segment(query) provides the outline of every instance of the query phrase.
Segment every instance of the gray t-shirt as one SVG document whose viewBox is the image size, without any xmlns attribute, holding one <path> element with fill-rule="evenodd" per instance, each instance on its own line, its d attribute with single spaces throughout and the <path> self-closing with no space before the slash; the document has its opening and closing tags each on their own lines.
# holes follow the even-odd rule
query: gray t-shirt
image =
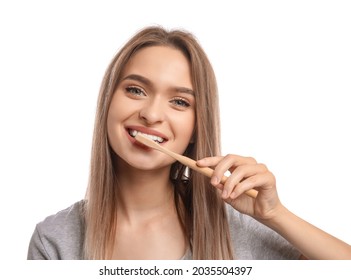
<svg viewBox="0 0 351 280">
<path fill-rule="evenodd" d="M 80 201 L 54 215 L 48 217 L 43 221 L 37 224 L 29 244 L 28 254 L 27 259 L 48 259 L 55 260 L 59 259 L 72 260 L 79 260 L 83 258 L 84 220 L 82 213 L 82 208 L 85 201 Z M 272 259 L 296 259 L 301 255 L 298 251 L 277 233 L 248 216 L 240 213 L 231 207 L 227 206 L 228 217 L 235 258 L 238 259 L 255 260 Z M 191 253 L 189 250 L 182 259 L 191 259 Z"/>
</svg>

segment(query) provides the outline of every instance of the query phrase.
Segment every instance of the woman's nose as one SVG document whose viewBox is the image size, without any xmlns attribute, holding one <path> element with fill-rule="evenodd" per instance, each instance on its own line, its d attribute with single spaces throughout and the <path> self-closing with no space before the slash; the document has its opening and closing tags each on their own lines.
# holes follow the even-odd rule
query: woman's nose
<svg viewBox="0 0 351 280">
<path fill-rule="evenodd" d="M 154 99 L 149 100 L 149 102 L 145 102 L 144 106 L 140 109 L 139 117 L 142 119 L 147 123 L 150 124 L 158 123 L 163 121 L 165 117 L 165 109 L 160 99 L 156 98 L 152 98 Z"/>
</svg>

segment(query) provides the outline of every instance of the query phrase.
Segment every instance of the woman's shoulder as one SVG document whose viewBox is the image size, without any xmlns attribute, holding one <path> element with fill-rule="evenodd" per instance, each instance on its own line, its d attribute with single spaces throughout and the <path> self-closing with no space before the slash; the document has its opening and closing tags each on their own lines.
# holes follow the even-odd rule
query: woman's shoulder
<svg viewBox="0 0 351 280">
<path fill-rule="evenodd" d="M 75 203 L 69 207 L 45 218 L 45 219 L 37 224 L 31 239 L 28 252 L 28 259 L 82 259 L 82 253 L 84 234 L 84 208 L 85 202 L 82 200 Z"/>
<path fill-rule="evenodd" d="M 47 229 L 52 232 L 54 229 L 59 229 L 60 232 L 62 229 L 75 228 L 80 227 L 84 220 L 84 209 L 85 201 L 81 200 L 62 210 L 54 214 L 47 217 L 42 221 L 37 224 L 42 229 Z"/>
</svg>

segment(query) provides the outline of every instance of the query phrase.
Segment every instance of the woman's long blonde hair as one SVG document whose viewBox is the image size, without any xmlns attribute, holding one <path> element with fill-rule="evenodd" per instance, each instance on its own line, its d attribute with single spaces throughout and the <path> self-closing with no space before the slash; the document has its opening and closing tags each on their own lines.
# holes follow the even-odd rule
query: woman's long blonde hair
<svg viewBox="0 0 351 280">
<path fill-rule="evenodd" d="M 160 27 L 149 27 L 142 30 L 129 40 L 113 59 L 108 67 L 103 79 L 98 100 L 92 148 L 90 176 L 86 197 L 85 210 L 84 214 L 86 227 L 84 246 L 84 257 L 88 259 L 111 259 L 114 244 L 117 220 L 117 179 L 120 175 L 116 174 L 113 159 L 113 152 L 108 142 L 107 129 L 107 116 L 113 93 L 120 81 L 122 71 L 129 60 L 137 51 L 145 47 L 159 45 L 172 47 L 181 51 L 188 59 L 190 63 L 193 88 L 195 93 L 196 107 L 196 121 L 194 142 L 189 145 L 185 153 L 189 157 L 196 159 L 220 154 L 220 140 L 219 115 L 216 79 L 211 65 L 205 53 L 193 35 L 185 31 L 178 30 L 168 31 Z M 225 209 L 225 205 L 215 189 L 209 184 L 209 179 L 193 171 L 188 181 L 184 182 L 184 166 L 178 163 L 174 163 L 171 169 L 170 177 L 173 182 L 175 202 L 180 222 L 190 245 L 193 259 L 233 259 L 233 254 Z"/>
</svg>

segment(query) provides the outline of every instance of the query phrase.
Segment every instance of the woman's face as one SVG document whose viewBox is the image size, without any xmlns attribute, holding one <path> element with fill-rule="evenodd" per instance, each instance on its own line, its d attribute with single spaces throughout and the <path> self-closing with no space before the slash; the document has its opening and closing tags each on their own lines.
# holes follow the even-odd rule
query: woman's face
<svg viewBox="0 0 351 280">
<path fill-rule="evenodd" d="M 195 124 L 195 98 L 191 81 L 190 66 L 188 61 L 181 51 L 166 46 L 154 46 L 141 49 L 130 59 L 123 72 L 121 81 L 118 85 L 111 102 L 107 121 L 109 142 L 114 151 L 119 157 L 119 165 L 127 163 L 128 166 L 144 170 L 150 170 L 168 167 L 175 161 L 171 158 L 162 153 L 139 144 L 133 137 L 138 131 L 147 134 L 166 148 L 180 154 L 184 153 L 192 137 Z"/>
</svg>

